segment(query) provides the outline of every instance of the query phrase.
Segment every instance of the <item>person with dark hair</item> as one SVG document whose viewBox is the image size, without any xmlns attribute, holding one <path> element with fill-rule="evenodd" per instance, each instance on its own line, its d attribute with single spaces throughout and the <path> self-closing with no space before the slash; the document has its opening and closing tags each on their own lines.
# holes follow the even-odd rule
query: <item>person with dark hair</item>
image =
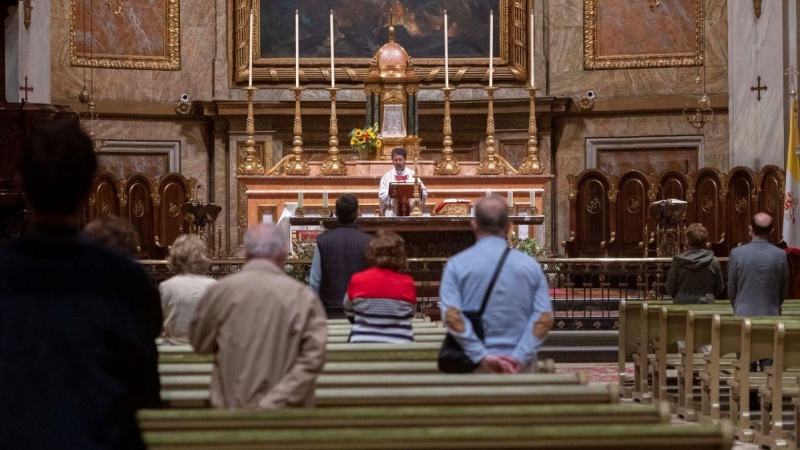
<svg viewBox="0 0 800 450">
<path fill-rule="evenodd" d="M 787 295 L 789 276 L 788 261 L 785 251 L 771 244 L 767 238 L 773 230 L 773 221 L 771 216 L 762 212 L 753 215 L 749 229 L 752 242 L 736 247 L 731 251 L 728 264 L 728 294 L 736 316 L 772 316 L 781 315 L 781 306 Z"/>
<path fill-rule="evenodd" d="M 144 449 L 135 415 L 137 408 L 159 406 L 160 395 L 155 338 L 160 332 L 161 316 L 157 290 L 139 263 L 127 256 L 106 249 L 80 234 L 79 226 L 83 202 L 87 200 L 97 163 L 91 140 L 76 121 L 50 123 L 35 130 L 23 150 L 18 177 L 32 208 L 28 223 L 21 237 L 6 244 L 0 251 L 0 415 L 0 449 L 93 448 Z M 157 318 L 147 316 L 152 311 L 159 313 Z"/>
<path fill-rule="evenodd" d="M 510 225 L 507 206 L 501 197 L 489 196 L 478 200 L 472 224 L 477 243 L 447 260 L 440 288 L 440 303 L 444 321 L 449 334 L 454 337 L 470 360 L 477 365 L 476 371 L 502 373 L 535 372 L 536 368 L 536 353 L 553 325 L 553 316 L 548 284 L 540 266 L 535 259 L 517 250 L 509 250 L 507 239 Z M 485 337 L 481 341 L 463 311 L 480 311 L 484 296 L 488 298 L 482 318 Z M 495 271 L 497 276 L 494 286 L 489 290 Z"/>
<path fill-rule="evenodd" d="M 666 293 L 673 297 L 676 304 L 714 303 L 715 297 L 724 291 L 724 282 L 720 265 L 712 251 L 705 249 L 708 233 L 707 229 L 701 223 L 691 223 L 686 230 L 688 248 L 685 252 L 674 256 L 669 271 L 665 285 Z"/>
<path fill-rule="evenodd" d="M 416 293 L 414 281 L 410 276 L 398 272 L 406 268 L 406 252 L 404 240 L 393 231 L 380 230 L 369 244 L 366 251 L 367 262 L 372 267 L 364 271 L 354 274 L 350 280 L 344 300 L 344 310 L 353 327 L 348 342 L 406 343 L 413 342 L 413 335 L 411 321 L 414 315 L 416 306 Z"/>
<path fill-rule="evenodd" d="M 358 199 L 353 194 L 343 194 L 336 202 L 336 215 L 339 226 L 318 236 L 312 259 L 309 284 L 313 291 L 318 294 L 325 308 L 329 318 L 345 318 L 342 303 L 349 282 L 354 273 L 365 270 L 368 266 L 365 251 L 373 236 L 358 229 L 355 223 L 356 218 L 360 215 Z"/>
<path fill-rule="evenodd" d="M 239 272 L 225 277 L 218 282 L 209 286 L 198 305 L 190 326 L 189 339 L 196 352 L 215 355 L 209 390 L 211 405 L 217 408 L 275 409 L 312 406 L 314 401 L 314 384 L 325 363 L 327 328 L 324 311 L 317 297 L 308 287 L 285 274 L 284 267 L 289 248 L 288 236 L 279 228 L 270 223 L 259 223 L 248 228 L 244 236 L 246 263 Z"/>
<path fill-rule="evenodd" d="M 84 233 L 92 238 L 98 243 L 104 247 L 115 251 L 119 251 L 134 257 L 139 251 L 139 237 L 138 233 L 131 223 L 116 216 L 110 216 L 94 219 L 84 227 Z"/>
<path fill-rule="evenodd" d="M 414 183 L 414 171 L 406 167 L 407 153 L 405 149 L 399 147 L 393 149 L 391 154 L 394 167 L 388 171 L 382 176 L 379 187 L 379 191 L 380 211 L 381 215 L 386 215 L 386 212 L 393 209 L 393 200 L 389 195 L 389 188 L 391 183 L 396 182 L 405 182 Z M 423 205 L 427 197 L 427 190 L 420 179 L 420 201 Z"/>
</svg>

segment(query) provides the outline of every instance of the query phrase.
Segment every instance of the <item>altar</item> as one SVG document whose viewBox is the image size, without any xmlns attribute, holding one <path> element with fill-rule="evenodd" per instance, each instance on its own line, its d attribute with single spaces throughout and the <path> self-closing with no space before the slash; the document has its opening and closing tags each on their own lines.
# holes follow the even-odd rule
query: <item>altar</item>
<svg viewBox="0 0 800 450">
<path fill-rule="evenodd" d="M 472 217 L 468 216 L 432 216 L 428 217 L 361 217 L 357 219 L 356 224 L 361 230 L 370 233 L 374 233 L 380 230 L 387 230 L 395 232 L 403 237 L 406 243 L 408 257 L 414 258 L 435 257 L 449 257 L 473 245 L 475 241 L 474 235 L 470 224 Z M 326 230 L 336 227 L 338 223 L 335 218 L 305 217 L 291 217 L 288 222 L 293 226 L 320 226 Z M 539 225 L 544 224 L 544 216 L 539 215 L 531 216 L 511 216 L 510 220 L 515 229 L 522 226 Z"/>
</svg>

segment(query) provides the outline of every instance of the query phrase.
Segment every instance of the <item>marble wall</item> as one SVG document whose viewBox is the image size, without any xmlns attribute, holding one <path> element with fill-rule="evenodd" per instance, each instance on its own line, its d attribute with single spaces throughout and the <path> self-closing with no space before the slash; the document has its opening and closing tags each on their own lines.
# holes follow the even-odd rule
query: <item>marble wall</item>
<svg viewBox="0 0 800 450">
<path fill-rule="evenodd" d="M 75 4 L 76 25 L 75 30 L 75 44 L 77 52 L 101 54 L 105 56 L 139 56 L 152 57 L 163 56 L 166 52 L 167 34 L 165 28 L 167 8 L 167 0 L 157 0 L 129 2 L 123 7 L 99 5 L 90 11 L 90 2 L 78 0 Z"/>
</svg>

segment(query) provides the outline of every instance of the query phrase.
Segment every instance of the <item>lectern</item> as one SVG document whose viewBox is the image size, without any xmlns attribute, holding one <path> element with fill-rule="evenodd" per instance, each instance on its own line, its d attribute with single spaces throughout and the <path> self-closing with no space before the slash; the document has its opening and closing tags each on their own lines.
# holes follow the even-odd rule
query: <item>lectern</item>
<svg viewBox="0 0 800 450">
<path fill-rule="evenodd" d="M 389 197 L 393 199 L 393 212 L 394 216 L 409 216 L 412 209 L 413 209 L 414 191 L 414 183 L 400 183 L 394 182 L 389 184 Z"/>
</svg>

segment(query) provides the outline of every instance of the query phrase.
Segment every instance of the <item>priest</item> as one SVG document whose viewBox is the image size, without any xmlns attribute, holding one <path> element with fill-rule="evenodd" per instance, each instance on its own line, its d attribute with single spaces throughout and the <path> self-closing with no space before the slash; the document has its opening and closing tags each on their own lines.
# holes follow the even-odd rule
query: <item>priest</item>
<svg viewBox="0 0 800 450">
<path fill-rule="evenodd" d="M 383 217 L 387 211 L 392 210 L 395 205 L 393 204 L 394 200 L 389 196 L 389 188 L 391 183 L 396 182 L 405 182 L 414 183 L 414 171 L 406 167 L 407 153 L 404 148 L 398 147 L 392 150 L 391 156 L 394 167 L 384 174 L 380 182 L 379 190 L 380 212 Z M 427 190 L 420 179 L 420 203 L 424 204 L 427 197 Z"/>
</svg>

